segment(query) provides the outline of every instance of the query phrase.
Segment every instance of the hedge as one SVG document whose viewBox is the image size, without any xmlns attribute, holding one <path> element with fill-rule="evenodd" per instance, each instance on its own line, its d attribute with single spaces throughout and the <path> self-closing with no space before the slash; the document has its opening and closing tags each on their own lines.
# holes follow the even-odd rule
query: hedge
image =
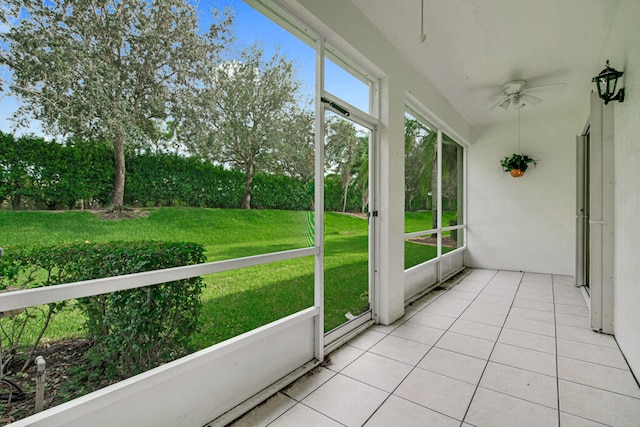
<svg viewBox="0 0 640 427">
<path fill-rule="evenodd" d="M 53 209 L 72 208 L 81 201 L 90 204 L 104 205 L 109 199 L 114 174 L 113 169 L 113 155 L 111 150 L 103 144 L 88 141 L 70 140 L 63 144 L 32 137 L 15 138 L 11 135 L 0 132 L 0 204 L 7 200 L 12 208 L 17 209 L 28 207 Z"/>
<path fill-rule="evenodd" d="M 102 208 L 109 203 L 114 174 L 113 167 L 113 152 L 109 145 L 91 141 L 71 140 L 61 143 L 31 136 L 16 137 L 0 132 L 0 207 L 16 209 L 57 209 Z M 240 208 L 243 200 L 245 176 L 243 172 L 227 169 L 197 158 L 168 153 L 138 153 L 130 151 L 126 153 L 125 205 L 133 207 L 176 206 L 219 208 Z M 289 176 L 259 173 L 254 177 L 252 189 L 252 208 L 264 209 L 309 210 L 312 204 L 312 197 L 309 193 L 309 183 Z M 339 178 L 329 176 L 325 185 L 326 210 L 342 210 L 342 191 Z M 347 205 L 347 211 L 360 211 L 361 200 L 356 190 L 350 190 Z"/>
<path fill-rule="evenodd" d="M 125 378 L 190 353 L 190 337 L 198 328 L 203 279 L 196 277 L 188 279 L 79 299 L 76 305 L 86 316 L 85 330 L 93 345 L 87 356 L 95 370 L 111 378 Z M 59 284 L 201 263 L 205 261 L 204 248 L 194 243 L 132 242 L 111 242 L 96 244 L 81 243 L 30 248 L 12 248 L 0 260 L 0 288 L 28 289 Z M 11 350 L 14 354 L 20 349 L 19 334 L 31 321 L 31 328 L 39 329 L 43 335 L 51 316 L 56 314 L 66 303 L 49 304 L 47 320 L 33 314 L 44 310 L 33 307 L 8 319 L 2 319 L 2 337 L 4 344 L 11 344 Z"/>
</svg>

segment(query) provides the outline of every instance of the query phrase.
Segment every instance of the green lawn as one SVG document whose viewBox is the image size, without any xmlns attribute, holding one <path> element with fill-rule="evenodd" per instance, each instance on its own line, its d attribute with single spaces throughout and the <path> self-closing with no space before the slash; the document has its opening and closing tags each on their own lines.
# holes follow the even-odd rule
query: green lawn
<svg viewBox="0 0 640 427">
<path fill-rule="evenodd" d="M 415 232 L 419 231 L 428 230 L 433 228 L 432 217 L 432 211 L 419 211 L 417 212 L 405 212 L 405 233 Z M 455 220 L 457 217 L 457 212 L 443 211 L 443 227 L 449 226 L 451 220 Z M 447 235 L 448 231 L 443 234 Z"/>
<path fill-rule="evenodd" d="M 308 247 L 312 239 L 313 222 L 309 212 L 254 210 L 230 210 L 183 208 L 150 209 L 147 217 L 115 221 L 103 220 L 88 212 L 71 211 L 59 212 L 22 212 L 0 211 L 0 244 L 9 252 L 14 245 L 41 245 L 62 243 L 147 240 L 168 241 L 192 241 L 203 245 L 209 262 L 285 250 Z M 313 305 L 313 257 L 291 260 L 205 276 L 203 328 L 195 339 L 198 347 L 208 346 Z M 325 215 L 326 246 L 325 257 L 325 329 L 329 330 L 345 321 L 347 312 L 358 315 L 365 307 L 361 296 L 367 291 L 367 220 L 329 213 Z M 79 333 L 82 319 L 77 312 L 70 310 L 55 318 L 46 337 L 52 339 Z"/>
<path fill-rule="evenodd" d="M 405 269 L 412 267 L 434 258 L 437 256 L 437 249 L 435 246 L 405 241 L 404 250 L 404 265 Z M 432 225 L 432 215 L 431 211 L 422 211 L 418 212 L 405 212 L 405 232 L 416 232 L 431 229 Z M 457 219 L 457 213 L 445 211 L 443 214 L 443 226 L 449 226 L 449 224 Z M 449 252 L 453 248 L 443 247 L 443 253 Z M 443 236 L 448 236 L 451 232 L 443 232 Z"/>
<path fill-rule="evenodd" d="M 203 245 L 209 262 L 285 250 L 308 247 L 312 241 L 313 219 L 309 212 L 261 210 L 233 210 L 182 208 L 149 209 L 149 216 L 124 220 L 103 220 L 88 212 L 73 211 L 55 212 L 25 212 L 0 211 L 0 244 L 9 252 L 14 245 L 40 245 L 79 242 L 129 241 L 140 240 L 173 241 L 191 241 Z M 205 276 L 206 287 L 202 294 L 204 306 L 201 332 L 194 338 L 196 346 L 200 348 L 222 341 L 313 305 L 313 257 L 285 261 Z M 367 308 L 367 220 L 328 212 L 325 216 L 325 331 L 344 323 L 346 313 L 358 314 Z M 47 334 L 49 340 L 80 333 L 82 318 L 77 311 L 68 310 L 55 318 Z M 405 250 L 406 265 L 410 266 L 434 257 L 436 252 L 434 247 L 407 243 Z M 430 212 L 413 215 L 409 220 L 415 223 L 430 223 Z"/>
</svg>

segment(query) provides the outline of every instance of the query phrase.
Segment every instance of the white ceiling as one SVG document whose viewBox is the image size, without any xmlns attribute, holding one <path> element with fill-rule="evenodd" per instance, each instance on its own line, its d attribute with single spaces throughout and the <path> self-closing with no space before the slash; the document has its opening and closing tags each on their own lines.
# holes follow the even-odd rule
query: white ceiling
<svg viewBox="0 0 640 427">
<path fill-rule="evenodd" d="M 503 83 L 517 79 L 527 80 L 527 87 L 563 82 L 565 88 L 534 94 L 544 100 L 540 105 L 527 105 L 521 114 L 533 115 L 542 112 L 574 110 L 585 106 L 592 84 L 590 79 L 604 68 L 601 58 L 603 46 L 617 12 L 619 0 L 424 0 L 424 30 L 427 36 L 426 42 L 419 43 L 421 0 L 351 0 L 409 61 L 432 82 L 436 85 L 457 111 L 474 127 L 512 119 L 514 112 L 500 108 L 490 109 L 488 100 L 493 96 L 501 94 Z"/>
</svg>

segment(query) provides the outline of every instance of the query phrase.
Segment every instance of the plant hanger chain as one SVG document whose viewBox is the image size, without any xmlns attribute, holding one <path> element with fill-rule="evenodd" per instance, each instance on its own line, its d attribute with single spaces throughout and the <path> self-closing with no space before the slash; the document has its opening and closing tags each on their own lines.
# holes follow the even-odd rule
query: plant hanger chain
<svg viewBox="0 0 640 427">
<path fill-rule="evenodd" d="M 420 31 L 419 40 L 421 43 L 425 42 L 426 38 L 426 34 L 424 32 L 424 0 L 421 0 L 421 24 Z"/>
<path fill-rule="evenodd" d="M 521 153 L 521 129 L 520 114 L 521 108 L 522 107 L 518 108 L 518 153 Z"/>
</svg>

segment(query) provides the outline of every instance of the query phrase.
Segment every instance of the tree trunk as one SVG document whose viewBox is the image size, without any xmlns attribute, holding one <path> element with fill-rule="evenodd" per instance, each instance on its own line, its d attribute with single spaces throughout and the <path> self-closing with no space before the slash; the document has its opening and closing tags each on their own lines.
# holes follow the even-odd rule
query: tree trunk
<svg viewBox="0 0 640 427">
<path fill-rule="evenodd" d="M 343 198 L 343 208 L 342 213 L 346 212 L 347 199 L 348 195 L 348 191 L 350 180 L 350 170 L 347 169 L 342 171 L 342 183 L 344 191 Z"/>
<path fill-rule="evenodd" d="M 362 202 L 361 211 L 363 213 L 365 213 L 365 209 L 367 208 L 369 201 L 369 196 L 368 191 L 364 191 L 361 198 Z"/>
<path fill-rule="evenodd" d="M 342 213 L 346 212 L 346 208 L 348 193 L 348 181 L 344 188 L 343 201 L 343 208 Z"/>
<path fill-rule="evenodd" d="M 251 188 L 253 179 L 255 174 L 255 170 L 252 164 L 246 167 L 246 171 L 245 190 L 244 197 L 242 205 L 242 209 L 251 209 Z"/>
<path fill-rule="evenodd" d="M 114 160 L 115 176 L 112 197 L 112 202 L 114 210 L 122 210 L 124 203 L 125 173 L 125 166 L 124 145 L 123 136 L 118 132 L 114 137 L 113 145 L 114 147 Z"/>
</svg>

